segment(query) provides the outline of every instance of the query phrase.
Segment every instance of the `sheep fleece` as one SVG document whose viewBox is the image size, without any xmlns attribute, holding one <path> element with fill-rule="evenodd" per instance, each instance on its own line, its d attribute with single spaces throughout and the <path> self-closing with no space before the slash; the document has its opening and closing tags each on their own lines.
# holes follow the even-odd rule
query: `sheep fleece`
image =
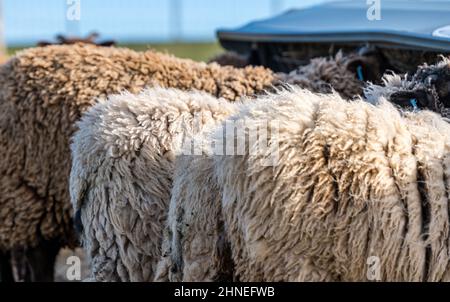
<svg viewBox="0 0 450 302">
<path fill-rule="evenodd" d="M 126 49 L 100 47 L 78 44 L 29 49 L 21 52 L 0 68 L 0 150 L 2 157 L 0 164 L 0 251 L 20 247 L 34 246 L 42 239 L 60 238 L 63 244 L 71 243 L 73 236 L 68 184 L 70 168 L 70 137 L 75 129 L 75 123 L 86 110 L 95 103 L 96 99 L 125 90 L 136 92 L 147 86 L 175 87 L 183 90 L 198 89 L 229 100 L 236 100 L 242 95 L 251 95 L 269 88 L 274 80 L 274 73 L 261 67 L 250 67 L 239 69 L 211 64 L 199 63 L 149 51 L 141 53 Z"/>
<path fill-rule="evenodd" d="M 147 90 L 138 95 L 128 94 L 113 96 L 90 109 L 82 118 L 72 146 L 73 162 L 70 181 L 71 197 L 74 208 L 81 211 L 81 219 L 84 230 L 82 239 L 84 247 L 92 258 L 93 278 L 97 281 L 153 281 L 157 264 L 161 255 L 161 241 L 166 219 L 172 184 L 173 162 L 187 138 L 214 125 L 232 113 L 235 106 L 224 99 L 217 99 L 205 93 L 193 92 L 189 93 L 173 89 L 156 88 Z"/>
<path fill-rule="evenodd" d="M 242 281 L 366 281 L 369 259 L 380 259 L 380 279 L 386 281 L 449 281 L 449 226 L 450 126 L 436 114 L 428 111 L 403 114 L 385 101 L 376 106 L 362 101 L 346 102 L 336 95 L 325 96 L 294 89 L 247 105 L 237 116 L 253 123 L 266 120 L 279 121 L 279 135 L 269 138 L 269 144 L 279 144 L 279 164 L 267 167 L 261 164 L 265 157 L 261 154 L 249 152 L 254 146 L 247 146 L 245 156 L 217 156 L 214 161 L 214 173 L 219 190 L 227 235 L 230 242 L 236 278 Z"/>
</svg>

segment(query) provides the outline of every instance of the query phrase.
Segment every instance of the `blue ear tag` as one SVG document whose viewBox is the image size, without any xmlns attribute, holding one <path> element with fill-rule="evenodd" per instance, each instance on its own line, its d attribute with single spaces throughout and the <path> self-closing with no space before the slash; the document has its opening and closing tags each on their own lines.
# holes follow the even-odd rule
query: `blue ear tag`
<svg viewBox="0 0 450 302">
<path fill-rule="evenodd" d="M 418 108 L 416 99 L 411 99 L 410 102 L 415 112 L 416 111 L 420 108 Z"/>
<path fill-rule="evenodd" d="M 357 67 L 357 74 L 358 78 L 360 81 L 364 81 L 364 79 L 362 67 L 363 66 L 359 65 Z"/>
</svg>

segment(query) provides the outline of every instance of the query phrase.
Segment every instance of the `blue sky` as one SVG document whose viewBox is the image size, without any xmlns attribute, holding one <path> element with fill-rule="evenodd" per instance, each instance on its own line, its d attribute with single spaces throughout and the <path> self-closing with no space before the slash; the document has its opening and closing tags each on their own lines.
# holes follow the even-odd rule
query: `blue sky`
<svg viewBox="0 0 450 302">
<path fill-rule="evenodd" d="M 329 0 L 180 0 L 81 0 L 81 20 L 75 23 L 66 21 L 66 0 L 3 0 L 4 25 L 6 41 L 9 45 L 26 44 L 31 44 L 43 39 L 51 39 L 58 33 L 66 33 L 80 35 L 85 35 L 94 30 L 100 32 L 104 38 L 112 38 L 122 42 L 154 42 L 169 41 L 175 37 L 188 41 L 212 41 L 215 37 L 215 30 L 220 27 L 236 27 L 256 19 L 265 18 L 290 8 L 308 6 Z M 171 1 L 180 3 L 180 19 L 171 18 Z"/>
</svg>

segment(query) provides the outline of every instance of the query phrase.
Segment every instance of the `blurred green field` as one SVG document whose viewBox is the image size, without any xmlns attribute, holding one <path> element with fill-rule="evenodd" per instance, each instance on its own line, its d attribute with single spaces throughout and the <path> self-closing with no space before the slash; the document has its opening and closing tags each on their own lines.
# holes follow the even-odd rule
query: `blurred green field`
<svg viewBox="0 0 450 302">
<path fill-rule="evenodd" d="M 178 57 L 183 58 L 189 58 L 198 61 L 206 61 L 212 57 L 224 51 L 218 43 L 175 43 L 171 44 L 160 44 L 138 45 L 122 45 L 135 50 L 142 51 L 149 49 L 153 49 L 158 51 L 170 53 Z"/>
<path fill-rule="evenodd" d="M 139 51 L 144 51 L 149 49 L 153 49 L 159 51 L 169 53 L 181 58 L 189 58 L 198 61 L 206 61 L 212 57 L 224 51 L 218 43 L 169 43 L 165 44 L 128 44 L 118 45 L 121 47 L 127 47 Z M 8 54 L 12 55 L 19 50 L 20 50 L 26 47 L 14 47 L 12 48 L 8 48 Z"/>
</svg>

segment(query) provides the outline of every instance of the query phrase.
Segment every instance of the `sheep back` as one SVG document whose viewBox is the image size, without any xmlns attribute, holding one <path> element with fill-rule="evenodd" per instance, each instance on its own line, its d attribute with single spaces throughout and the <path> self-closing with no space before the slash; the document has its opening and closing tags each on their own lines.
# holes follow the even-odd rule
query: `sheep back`
<svg viewBox="0 0 450 302">
<path fill-rule="evenodd" d="M 79 122 L 79 129 L 74 136 L 72 147 L 73 162 L 70 180 L 71 198 L 75 210 L 79 211 L 83 228 L 82 244 L 92 258 L 93 277 L 98 281 L 149 281 L 153 280 L 161 253 L 161 241 L 169 205 L 175 158 L 183 145 L 186 138 L 212 125 L 228 116 L 235 106 L 223 99 L 217 99 L 204 93 L 195 92 L 190 93 L 169 89 L 156 88 L 144 91 L 139 95 L 127 94 L 113 96 L 90 109 Z"/>
<path fill-rule="evenodd" d="M 279 121 L 279 136 L 268 141 L 279 145 L 279 160 L 277 165 L 266 167 L 261 163 L 267 158 L 261 155 L 250 154 L 248 143 L 245 156 L 216 157 L 214 172 L 222 197 L 222 210 L 231 247 L 236 276 L 242 281 L 303 281 L 308 280 L 367 281 L 368 259 L 380 259 L 380 280 L 391 281 L 433 281 L 448 280 L 448 251 L 449 221 L 448 217 L 449 127 L 438 115 L 425 111 L 404 116 L 386 100 L 376 107 L 363 101 L 346 102 L 336 95 L 324 96 L 294 89 L 254 103 L 248 109 L 241 111 L 239 118 L 246 118 L 255 123 L 266 120 Z"/>
</svg>

